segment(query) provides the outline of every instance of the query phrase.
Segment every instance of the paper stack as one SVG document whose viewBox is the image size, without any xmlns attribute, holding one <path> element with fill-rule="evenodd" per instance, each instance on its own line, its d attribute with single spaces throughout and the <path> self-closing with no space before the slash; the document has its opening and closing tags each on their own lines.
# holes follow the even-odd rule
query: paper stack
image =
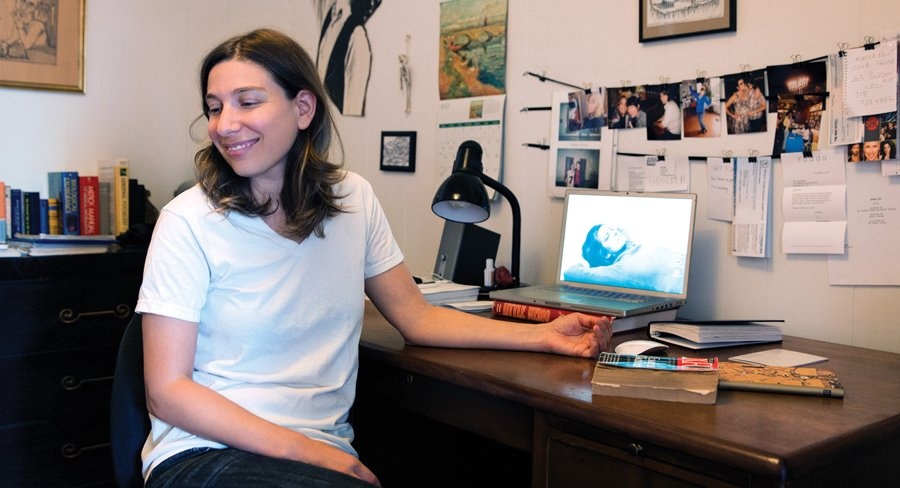
<svg viewBox="0 0 900 488">
<path fill-rule="evenodd" d="M 418 284 L 419 288 L 428 302 L 434 305 L 445 305 L 451 303 L 473 301 L 477 299 L 480 287 L 476 285 L 470 285 L 460 284 L 449 281 L 439 281 L 435 282 Z"/>
</svg>

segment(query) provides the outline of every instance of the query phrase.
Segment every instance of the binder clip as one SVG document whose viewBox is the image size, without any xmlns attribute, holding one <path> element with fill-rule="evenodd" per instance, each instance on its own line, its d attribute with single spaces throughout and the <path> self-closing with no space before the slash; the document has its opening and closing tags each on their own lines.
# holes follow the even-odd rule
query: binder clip
<svg viewBox="0 0 900 488">
<path fill-rule="evenodd" d="M 726 163 L 731 163 L 732 155 L 732 151 L 730 150 L 724 150 L 722 151 L 723 157 L 723 162 Z"/>
<path fill-rule="evenodd" d="M 850 45 L 846 42 L 838 42 L 837 45 L 839 49 L 838 54 L 839 57 L 843 57 L 846 55 L 846 51 Z"/>
<path fill-rule="evenodd" d="M 756 163 L 757 161 L 758 151 L 754 149 L 751 148 L 749 151 L 749 156 L 750 154 L 748 161 L 751 163 Z"/>
</svg>

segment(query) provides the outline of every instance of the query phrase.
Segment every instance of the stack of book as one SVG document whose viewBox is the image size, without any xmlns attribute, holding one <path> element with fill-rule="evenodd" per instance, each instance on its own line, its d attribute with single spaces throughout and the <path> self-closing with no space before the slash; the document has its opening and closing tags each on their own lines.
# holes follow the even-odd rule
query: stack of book
<svg viewBox="0 0 900 488">
<path fill-rule="evenodd" d="M 504 300 L 494 300 L 492 311 L 493 315 L 500 317 L 506 317 L 537 322 L 549 322 L 561 316 L 577 312 L 588 315 L 601 316 L 603 315 L 579 310 L 579 311 L 533 304 L 526 304 L 511 302 Z M 671 321 L 675 319 L 677 310 L 673 309 L 635 315 L 627 317 L 617 318 L 613 321 L 613 333 L 646 327 L 650 323 L 654 321 Z"/>
<path fill-rule="evenodd" d="M 597 361 L 592 379 L 592 394 L 602 396 L 614 396 L 702 404 L 712 404 L 716 402 L 718 387 L 718 358 L 683 358 L 619 354 L 603 352 Z"/>
<path fill-rule="evenodd" d="M 783 322 L 783 320 L 727 320 L 693 321 L 677 320 L 679 321 L 654 321 L 649 323 L 649 333 L 652 339 L 692 349 L 703 349 L 776 342 L 782 341 L 782 333 L 781 328 L 766 322 Z"/>
<path fill-rule="evenodd" d="M 71 254 L 82 254 L 103 253 L 108 251 L 110 245 L 117 241 L 113 235 L 95 235 L 91 236 L 81 235 L 39 234 L 35 235 L 23 234 L 16 234 L 11 241 L 12 245 L 23 255 L 40 256 Z"/>
<path fill-rule="evenodd" d="M 723 389 L 792 394 L 839 398 L 844 398 L 844 387 L 834 373 L 830 370 L 807 366 L 793 367 L 755 365 L 724 361 L 720 363 L 719 380 L 719 386 Z"/>
<path fill-rule="evenodd" d="M 423 283 L 418 285 L 426 300 L 433 305 L 446 305 L 451 303 L 475 301 L 477 299 L 480 287 L 476 285 L 465 285 L 443 280 L 429 283 Z"/>
</svg>

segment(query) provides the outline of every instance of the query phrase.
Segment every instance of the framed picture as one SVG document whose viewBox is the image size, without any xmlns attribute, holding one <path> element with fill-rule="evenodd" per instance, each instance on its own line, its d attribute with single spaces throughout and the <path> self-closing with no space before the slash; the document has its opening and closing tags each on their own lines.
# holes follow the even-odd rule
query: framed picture
<svg viewBox="0 0 900 488">
<path fill-rule="evenodd" d="M 381 141 L 381 150 L 380 169 L 386 171 L 415 172 L 416 143 L 416 132 L 407 132 L 383 131 Z"/>
<path fill-rule="evenodd" d="M 24 88 L 80 92 L 84 92 L 84 34 L 85 0 L 16 0 L 0 2 L 0 85 Z"/>
<path fill-rule="evenodd" d="M 638 0 L 640 5 L 639 26 L 639 42 L 645 42 L 719 32 L 736 31 L 736 0 L 698 0 L 674 2 L 663 0 Z"/>
</svg>

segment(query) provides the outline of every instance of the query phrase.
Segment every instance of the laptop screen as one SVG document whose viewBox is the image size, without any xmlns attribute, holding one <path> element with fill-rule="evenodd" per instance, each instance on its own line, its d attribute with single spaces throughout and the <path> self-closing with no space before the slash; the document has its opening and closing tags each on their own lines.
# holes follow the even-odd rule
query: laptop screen
<svg viewBox="0 0 900 488">
<path fill-rule="evenodd" d="M 695 211 L 696 195 L 687 193 L 655 193 L 570 190 L 566 195 L 558 272 L 559 283 L 594 288 L 608 288 L 641 291 L 660 296 L 686 296 Z"/>
</svg>

